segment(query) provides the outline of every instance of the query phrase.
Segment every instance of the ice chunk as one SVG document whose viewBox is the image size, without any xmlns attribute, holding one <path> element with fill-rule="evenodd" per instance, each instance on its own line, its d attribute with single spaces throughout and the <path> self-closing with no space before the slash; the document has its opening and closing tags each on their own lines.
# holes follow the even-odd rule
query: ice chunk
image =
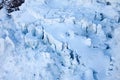
<svg viewBox="0 0 120 80">
<path fill-rule="evenodd" d="M 5 49 L 5 40 L 1 38 L 0 39 L 0 55 L 1 57 L 4 53 Z"/>
</svg>

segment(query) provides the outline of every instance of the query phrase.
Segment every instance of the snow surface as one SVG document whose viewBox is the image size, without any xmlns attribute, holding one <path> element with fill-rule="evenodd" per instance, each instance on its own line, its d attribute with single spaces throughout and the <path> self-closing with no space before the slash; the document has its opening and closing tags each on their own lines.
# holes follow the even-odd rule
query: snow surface
<svg viewBox="0 0 120 80">
<path fill-rule="evenodd" d="M 13 12 L 8 15 L 3 7 L 0 11 L 0 80 L 120 80 L 120 22 L 120 0 L 25 0 L 25 3 L 20 7 L 20 11 Z"/>
</svg>

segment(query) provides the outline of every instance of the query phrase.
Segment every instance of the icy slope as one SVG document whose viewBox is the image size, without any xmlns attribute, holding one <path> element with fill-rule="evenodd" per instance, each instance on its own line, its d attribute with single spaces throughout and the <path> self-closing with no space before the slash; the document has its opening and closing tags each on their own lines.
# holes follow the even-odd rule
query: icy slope
<svg viewBox="0 0 120 80">
<path fill-rule="evenodd" d="M 105 0 L 107 1 L 101 0 L 62 0 L 25 0 L 25 3 L 20 7 L 20 11 L 13 12 L 8 15 L 4 8 L 0 10 L 0 80 L 120 80 L 120 37 L 119 39 L 120 31 L 120 0 Z"/>
</svg>

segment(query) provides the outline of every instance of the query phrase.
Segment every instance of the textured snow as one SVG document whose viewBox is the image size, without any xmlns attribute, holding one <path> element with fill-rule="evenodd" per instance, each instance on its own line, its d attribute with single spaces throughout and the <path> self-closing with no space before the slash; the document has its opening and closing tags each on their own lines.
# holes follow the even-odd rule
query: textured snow
<svg viewBox="0 0 120 80">
<path fill-rule="evenodd" d="M 16 11 L 8 14 L 4 8 L 0 10 L 0 80 L 120 80 L 120 36 L 119 38 L 120 32 L 120 0 L 25 0 L 25 3 L 20 7 L 20 11 Z"/>
</svg>

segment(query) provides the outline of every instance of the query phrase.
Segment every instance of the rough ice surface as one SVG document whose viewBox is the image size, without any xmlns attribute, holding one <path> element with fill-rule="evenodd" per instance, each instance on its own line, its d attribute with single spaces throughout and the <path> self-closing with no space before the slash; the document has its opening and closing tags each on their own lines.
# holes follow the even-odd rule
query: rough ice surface
<svg viewBox="0 0 120 80">
<path fill-rule="evenodd" d="M 0 80 L 120 80 L 120 22 L 120 0 L 25 0 L 25 3 L 20 7 L 20 11 L 13 12 L 8 15 L 4 8 L 0 10 Z"/>
</svg>

